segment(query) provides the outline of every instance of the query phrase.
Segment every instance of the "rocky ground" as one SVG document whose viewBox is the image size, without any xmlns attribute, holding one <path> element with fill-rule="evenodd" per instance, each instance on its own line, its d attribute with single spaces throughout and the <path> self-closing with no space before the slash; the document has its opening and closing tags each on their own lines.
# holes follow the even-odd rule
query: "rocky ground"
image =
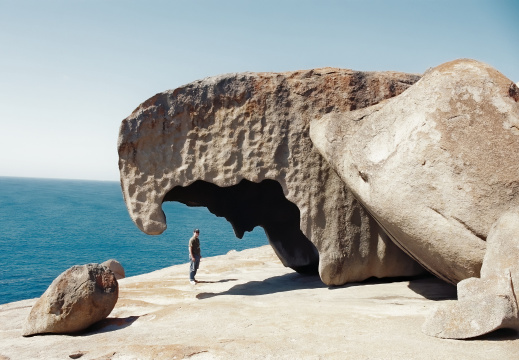
<svg viewBox="0 0 519 360">
<path fill-rule="evenodd" d="M 188 264 L 174 266 L 147 274 L 120 280 L 120 295 L 116 307 L 107 319 L 82 334 L 36 336 L 25 338 L 20 335 L 23 321 L 36 299 L 0 305 L 0 359 L 183 359 L 227 359 L 231 358 L 260 359 L 519 359 L 519 333 L 504 330 L 468 341 L 438 339 L 423 334 L 420 329 L 427 313 L 439 303 L 455 299 L 455 288 L 432 277 L 403 281 L 375 281 L 328 288 L 315 276 L 301 276 L 281 264 L 269 246 L 259 248 L 203 259 L 197 278 L 201 282 L 194 286 L 187 281 Z"/>
</svg>

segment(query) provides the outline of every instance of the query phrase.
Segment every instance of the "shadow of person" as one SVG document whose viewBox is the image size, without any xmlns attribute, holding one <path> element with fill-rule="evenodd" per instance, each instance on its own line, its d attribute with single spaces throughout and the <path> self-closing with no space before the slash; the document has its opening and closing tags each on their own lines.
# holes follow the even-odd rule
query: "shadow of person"
<svg viewBox="0 0 519 360">
<path fill-rule="evenodd" d="M 295 290 L 305 289 L 326 288 L 328 287 L 324 284 L 323 284 L 318 275 L 304 275 L 297 273 L 291 273 L 283 275 L 277 276 L 260 281 L 253 281 L 243 284 L 236 285 L 226 291 L 219 293 L 204 292 L 196 295 L 197 299 L 201 300 L 217 296 L 228 295 L 254 296 L 271 294 Z"/>
<path fill-rule="evenodd" d="M 214 281 L 206 281 L 196 280 L 196 283 L 223 283 L 233 281 L 238 281 L 238 279 L 220 279 L 222 280 Z"/>
</svg>

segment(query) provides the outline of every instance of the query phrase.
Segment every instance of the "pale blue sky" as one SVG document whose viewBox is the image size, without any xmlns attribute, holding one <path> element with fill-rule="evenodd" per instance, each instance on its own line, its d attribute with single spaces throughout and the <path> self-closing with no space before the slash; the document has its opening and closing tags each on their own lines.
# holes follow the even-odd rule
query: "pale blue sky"
<svg viewBox="0 0 519 360">
<path fill-rule="evenodd" d="M 142 102 L 156 93 L 208 76 L 231 72 L 250 71 L 285 71 L 329 66 L 373 71 L 392 70 L 416 73 L 457 58 L 473 58 L 492 65 L 515 82 L 519 82 L 519 0 L 457 1 L 390 0 L 296 1 L 214 1 L 50 0 L 46 1 L 0 0 L 0 176 L 12 176 L 112 180 L 119 180 L 116 145 L 120 121 Z"/>
</svg>

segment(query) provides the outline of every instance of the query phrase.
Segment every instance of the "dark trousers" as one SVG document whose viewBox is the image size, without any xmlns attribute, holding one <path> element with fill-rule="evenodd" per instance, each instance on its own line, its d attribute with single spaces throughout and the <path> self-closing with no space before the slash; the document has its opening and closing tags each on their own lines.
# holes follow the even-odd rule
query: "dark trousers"
<svg viewBox="0 0 519 360">
<path fill-rule="evenodd" d="M 190 262 L 190 280 L 195 280 L 195 276 L 199 267 L 200 261 L 200 257 L 199 255 L 195 255 L 195 260 L 193 261 L 192 259 Z"/>
</svg>

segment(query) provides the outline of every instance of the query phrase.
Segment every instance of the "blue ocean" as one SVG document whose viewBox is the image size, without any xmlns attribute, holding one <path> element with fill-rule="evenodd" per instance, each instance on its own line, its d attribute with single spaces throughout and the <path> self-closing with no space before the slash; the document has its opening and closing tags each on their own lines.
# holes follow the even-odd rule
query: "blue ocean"
<svg viewBox="0 0 519 360">
<path fill-rule="evenodd" d="M 236 238 L 230 224 L 223 218 L 216 217 L 205 208 L 191 207 L 175 202 L 164 203 L 163 207 L 167 220 L 168 228 L 162 235 L 150 236 L 142 233 L 133 223 L 128 215 L 118 182 L 0 177 L 0 304 L 31 298 L 39 297 L 56 277 L 71 266 L 90 263 L 99 263 L 114 258 L 123 265 L 127 276 L 139 275 L 169 266 L 188 262 L 187 244 L 194 228 L 200 228 L 201 249 L 204 257 L 224 254 L 231 250 L 241 250 L 268 244 L 265 232 L 258 227 L 240 239 Z"/>
</svg>

